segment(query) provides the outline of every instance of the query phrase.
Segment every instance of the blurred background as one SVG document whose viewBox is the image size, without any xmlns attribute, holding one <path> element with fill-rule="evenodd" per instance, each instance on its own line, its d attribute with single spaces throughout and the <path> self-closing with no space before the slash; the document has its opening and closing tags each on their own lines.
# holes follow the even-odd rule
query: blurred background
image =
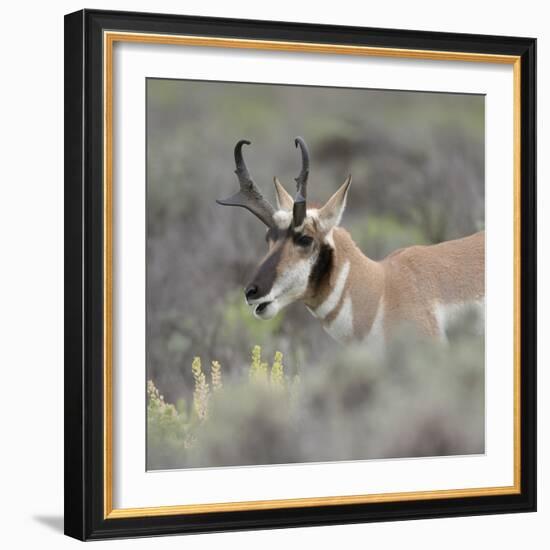
<svg viewBox="0 0 550 550">
<path fill-rule="evenodd" d="M 256 320 L 244 303 L 243 288 L 265 248 L 265 227 L 246 210 L 218 206 L 214 199 L 228 196 L 239 188 L 234 171 L 233 146 L 241 138 L 253 141 L 243 152 L 252 176 L 267 198 L 274 203 L 273 176 L 277 175 L 292 194 L 301 159 L 292 141 L 298 134 L 305 138 L 311 150 L 310 199 L 324 203 L 351 172 L 354 181 L 343 222 L 365 255 L 378 260 L 399 247 L 417 244 L 428 244 L 465 236 L 484 228 L 484 97 L 475 95 L 147 79 L 147 377 L 155 388 L 149 387 L 148 468 L 163 468 L 473 453 L 484 451 L 484 340 L 469 329 L 474 320 L 467 318 L 458 323 L 445 350 L 406 334 L 397 354 L 376 359 L 363 347 L 344 349 L 333 342 L 302 304 L 294 304 L 270 322 Z M 267 384 L 251 382 L 253 346 L 261 346 L 262 361 L 267 360 Z M 275 352 L 282 352 L 284 391 L 272 391 L 271 374 Z M 209 364 L 218 360 L 223 374 L 223 391 L 214 396 Z M 210 397 L 209 413 L 199 418 L 197 390 Z M 192 366 L 195 357 L 201 357 L 205 388 Z M 412 342 L 415 353 L 402 351 Z"/>
</svg>

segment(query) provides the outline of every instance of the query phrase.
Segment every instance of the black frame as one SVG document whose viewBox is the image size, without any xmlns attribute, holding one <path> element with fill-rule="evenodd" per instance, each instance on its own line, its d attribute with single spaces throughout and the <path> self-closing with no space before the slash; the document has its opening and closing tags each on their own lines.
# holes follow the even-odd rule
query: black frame
<svg viewBox="0 0 550 550">
<path fill-rule="evenodd" d="M 142 13 L 83 10 L 65 16 L 65 534 L 82 540 L 318 525 L 536 511 L 536 145 L 536 39 L 460 34 L 197 17 Z M 102 34 L 104 30 L 256 39 L 514 55 L 521 57 L 521 377 L 520 388 L 521 410 L 521 494 L 329 506 L 113 519 L 103 518 L 103 298 L 103 95 Z"/>
</svg>

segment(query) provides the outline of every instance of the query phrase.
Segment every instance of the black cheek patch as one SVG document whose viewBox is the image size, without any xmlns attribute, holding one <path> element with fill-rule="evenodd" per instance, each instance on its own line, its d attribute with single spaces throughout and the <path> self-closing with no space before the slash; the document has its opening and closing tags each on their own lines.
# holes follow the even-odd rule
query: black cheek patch
<svg viewBox="0 0 550 550">
<path fill-rule="evenodd" d="M 267 295 L 271 290 L 276 277 L 277 267 L 282 254 L 282 247 L 279 247 L 271 254 L 264 261 L 258 268 L 253 278 L 252 284 L 255 284 L 258 288 L 258 293 L 260 297 Z"/>
<path fill-rule="evenodd" d="M 328 244 L 322 244 L 320 250 L 319 255 L 310 273 L 309 280 L 310 285 L 315 289 L 319 287 L 329 275 L 332 269 L 333 263 L 333 250 Z"/>
</svg>

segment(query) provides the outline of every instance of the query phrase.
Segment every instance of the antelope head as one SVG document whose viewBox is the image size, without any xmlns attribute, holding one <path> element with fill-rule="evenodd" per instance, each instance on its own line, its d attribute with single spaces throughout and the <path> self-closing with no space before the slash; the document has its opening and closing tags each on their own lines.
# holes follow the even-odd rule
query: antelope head
<svg viewBox="0 0 550 550">
<path fill-rule="evenodd" d="M 236 172 L 241 189 L 228 199 L 216 201 L 221 205 L 238 206 L 248 209 L 267 226 L 266 238 L 268 250 L 265 256 L 261 259 L 244 291 L 246 300 L 258 319 L 271 319 L 284 307 L 297 300 L 314 303 L 316 295 L 332 268 L 334 244 L 332 233 L 342 217 L 351 180 L 351 175 L 322 208 L 307 208 L 307 190 L 309 171 L 309 154 L 306 142 L 300 137 L 296 137 L 295 144 L 301 151 L 302 168 L 296 180 L 297 190 L 294 199 L 275 176 L 274 180 L 277 209 L 264 199 L 260 191 L 251 178 L 242 155 L 243 144 L 251 145 L 248 140 L 239 140 L 234 149 Z"/>
</svg>

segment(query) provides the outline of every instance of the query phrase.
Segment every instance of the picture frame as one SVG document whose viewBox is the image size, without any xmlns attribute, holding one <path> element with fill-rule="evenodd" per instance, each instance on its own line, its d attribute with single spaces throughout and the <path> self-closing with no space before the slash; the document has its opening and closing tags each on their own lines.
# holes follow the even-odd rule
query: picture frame
<svg viewBox="0 0 550 550">
<path fill-rule="evenodd" d="M 529 38 L 490 36 L 213 18 L 143 13 L 84 10 L 65 16 L 65 534 L 83 540 L 319 525 L 536 511 L 536 40 Z M 283 52 L 287 55 L 337 55 L 341 58 L 374 58 L 509 66 L 513 72 L 513 157 L 513 210 L 508 213 L 513 223 L 513 307 L 513 404 L 513 483 L 503 486 L 469 487 L 336 496 L 330 493 L 323 496 L 193 504 L 159 505 L 117 508 L 112 495 L 118 482 L 113 472 L 113 410 L 116 397 L 113 387 L 115 342 L 113 322 L 116 285 L 113 279 L 113 265 L 119 261 L 113 242 L 115 208 L 113 191 L 114 169 L 118 162 L 113 138 L 114 84 L 120 67 L 113 63 L 113 48 L 120 43 L 134 43 L 143 48 L 154 44 L 213 49 L 223 55 L 223 51 Z"/>
</svg>

